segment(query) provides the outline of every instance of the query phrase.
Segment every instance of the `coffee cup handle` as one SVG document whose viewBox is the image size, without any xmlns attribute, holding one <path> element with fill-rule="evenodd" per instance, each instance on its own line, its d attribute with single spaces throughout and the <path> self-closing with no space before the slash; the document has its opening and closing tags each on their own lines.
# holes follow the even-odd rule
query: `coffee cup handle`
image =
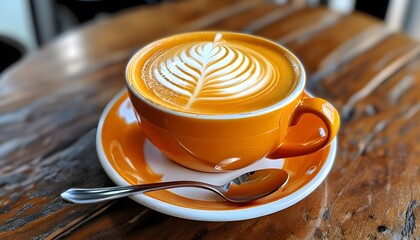
<svg viewBox="0 0 420 240">
<path fill-rule="evenodd" d="M 326 100 L 319 98 L 303 98 L 295 109 L 289 125 L 289 129 L 287 134 L 280 144 L 277 149 L 270 153 L 268 157 L 274 159 L 299 156 L 309 154 L 317 151 L 328 145 L 336 136 L 340 125 L 340 119 L 338 111 L 328 102 Z M 323 129 L 318 129 L 319 136 L 314 140 L 300 141 L 296 141 L 296 135 L 302 135 L 299 133 L 299 128 L 292 129 L 291 127 L 296 125 L 305 113 L 313 114 L 320 118 L 325 124 L 327 132 L 323 131 Z"/>
</svg>

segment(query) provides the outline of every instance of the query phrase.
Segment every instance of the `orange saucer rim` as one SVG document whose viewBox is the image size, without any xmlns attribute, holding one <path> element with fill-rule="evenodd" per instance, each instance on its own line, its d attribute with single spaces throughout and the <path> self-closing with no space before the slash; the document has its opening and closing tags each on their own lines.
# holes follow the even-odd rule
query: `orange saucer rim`
<svg viewBox="0 0 420 240">
<path fill-rule="evenodd" d="M 157 199 L 152 196 L 144 194 L 140 194 L 130 197 L 135 201 L 147 207 L 165 214 L 177 217 L 194 220 L 207 221 L 234 221 L 254 218 L 270 214 L 282 210 L 295 204 L 307 196 L 312 192 L 324 181 L 332 167 L 335 159 L 337 148 L 337 139 L 334 139 L 330 145 L 326 159 L 320 160 L 324 162 L 318 173 L 305 185 L 289 195 L 285 197 L 265 204 L 239 209 L 235 207 L 231 209 L 219 210 L 213 210 L 197 209 L 179 206 L 173 203 L 164 201 Z M 128 98 L 127 90 L 123 89 L 111 100 L 105 108 L 101 116 L 98 126 L 96 138 L 96 146 L 99 160 L 104 170 L 114 183 L 121 186 L 130 184 L 114 168 L 106 156 L 102 142 L 102 132 L 104 127 L 104 123 L 110 112 L 116 105 L 117 101 L 123 98 Z"/>
</svg>

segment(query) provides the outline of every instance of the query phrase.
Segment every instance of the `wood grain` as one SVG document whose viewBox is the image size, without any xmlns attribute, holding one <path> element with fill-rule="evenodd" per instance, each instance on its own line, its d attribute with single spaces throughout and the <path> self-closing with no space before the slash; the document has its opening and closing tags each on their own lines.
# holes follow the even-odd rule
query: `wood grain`
<svg viewBox="0 0 420 240">
<path fill-rule="evenodd" d="M 280 42 L 281 43 L 286 44 L 295 40 L 299 39 L 303 39 L 312 35 L 317 32 L 321 31 L 337 22 L 343 16 L 335 12 L 331 12 L 325 8 L 319 7 L 313 8 L 304 8 L 300 9 L 294 13 L 271 23 L 271 24 L 262 27 L 255 32 L 255 34 L 261 35 Z"/>
<path fill-rule="evenodd" d="M 418 206 L 420 195 L 419 180 L 420 160 L 419 135 L 420 109 L 418 91 L 420 81 L 419 58 L 397 73 L 365 98 L 356 104 L 354 116 L 349 122 L 345 123 L 339 137 L 347 140 L 340 142 L 340 152 L 333 170 L 327 181 L 333 183 L 329 196 L 328 207 L 331 217 L 321 225 L 321 229 L 331 238 L 339 238 L 349 236 L 356 236 L 361 239 L 401 239 L 405 237 L 411 237 L 420 236 L 419 228 L 413 228 L 416 224 L 415 217 L 419 214 Z M 358 235 L 351 235 L 357 231 Z"/>
<path fill-rule="evenodd" d="M 302 4 L 277 5 L 266 1 L 227 1 L 190 0 L 170 2 L 131 10 L 111 18 L 92 23 L 59 37 L 40 51 L 29 56 L 0 77 L 0 239 L 244 239 L 420 239 L 420 197 L 420 94 L 420 48 L 418 43 L 404 35 L 388 33 L 380 21 L 359 12 L 344 16 L 322 8 L 303 8 Z M 94 145 L 96 129 L 99 116 L 108 100 L 124 87 L 124 71 L 127 60 L 136 49 L 157 38 L 178 32 L 200 29 L 215 29 L 251 32 L 274 40 L 287 46 L 301 59 L 308 73 L 308 88 L 316 94 L 329 100 L 341 111 L 343 119 L 339 139 L 339 151 L 333 169 L 323 184 L 304 200 L 285 210 L 268 216 L 244 221 L 215 223 L 185 220 L 167 216 L 146 208 L 128 199 L 95 205 L 75 205 L 64 203 L 58 195 L 70 186 L 88 187 L 113 185 L 99 165 Z"/>
</svg>

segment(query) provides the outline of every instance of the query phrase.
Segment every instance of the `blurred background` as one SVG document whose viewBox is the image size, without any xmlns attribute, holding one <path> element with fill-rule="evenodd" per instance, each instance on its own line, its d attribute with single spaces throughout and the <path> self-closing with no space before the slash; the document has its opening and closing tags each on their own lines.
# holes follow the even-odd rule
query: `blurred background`
<svg viewBox="0 0 420 240">
<path fill-rule="evenodd" d="M 46 0 L 0 0 L 0 74 L 5 69 L 24 56 L 32 51 L 35 51 L 59 35 L 80 25 L 89 21 L 106 17 L 114 13 L 134 7 L 138 7 L 153 4 L 158 4 L 164 0 Z M 416 39 L 420 39 L 420 0 L 299 0 L 308 5 L 324 5 L 330 8 L 343 13 L 348 13 L 356 10 L 361 11 L 384 20 L 388 28 L 392 31 L 402 31 Z M 286 4 L 288 0 L 272 0 L 280 4 Z"/>
</svg>

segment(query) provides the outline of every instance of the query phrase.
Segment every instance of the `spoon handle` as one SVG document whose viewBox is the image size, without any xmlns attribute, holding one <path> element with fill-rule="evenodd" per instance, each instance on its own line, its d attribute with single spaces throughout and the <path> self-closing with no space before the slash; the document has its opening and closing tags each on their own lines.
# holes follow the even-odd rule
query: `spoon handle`
<svg viewBox="0 0 420 240">
<path fill-rule="evenodd" d="M 107 187 L 101 188 L 73 188 L 69 189 L 61 194 L 61 197 L 65 200 L 72 203 L 82 204 L 95 203 L 116 199 L 133 195 L 137 193 L 171 188 L 188 187 L 198 187 L 206 189 L 213 191 L 217 193 L 217 191 L 214 186 L 205 183 L 192 181 L 174 181 L 170 182 L 166 182 L 145 184 L 140 185 L 126 186 Z"/>
</svg>

